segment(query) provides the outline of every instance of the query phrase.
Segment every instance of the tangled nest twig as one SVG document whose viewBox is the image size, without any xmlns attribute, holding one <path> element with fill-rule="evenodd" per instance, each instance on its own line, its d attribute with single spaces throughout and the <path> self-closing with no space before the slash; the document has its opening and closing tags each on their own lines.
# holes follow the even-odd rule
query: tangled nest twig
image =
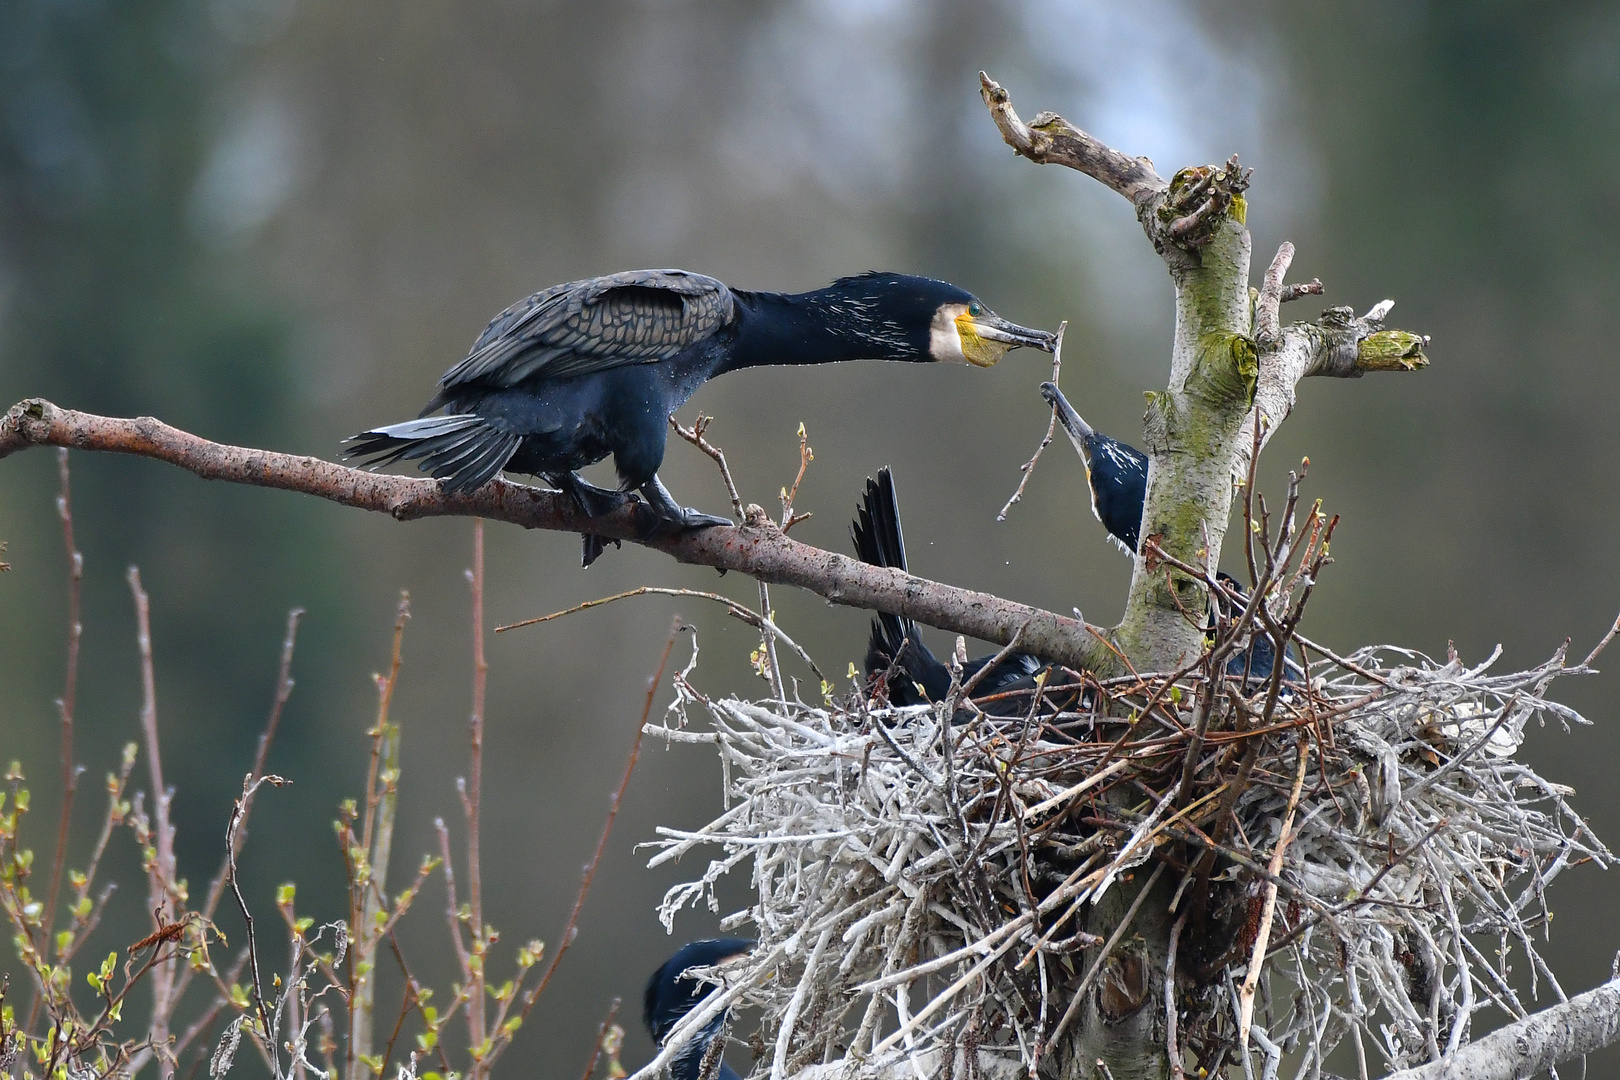
<svg viewBox="0 0 1620 1080">
<path fill-rule="evenodd" d="M 1287 647 L 1332 529 L 1318 514 L 1290 575 L 1295 486 L 1275 541 L 1261 505 L 1255 602 L 1191 566 L 1238 614 L 1217 621 L 1209 650 L 1189 668 L 1101 681 L 1059 669 L 998 717 L 954 692 L 939 706 L 893 709 L 866 688 L 821 704 L 705 698 L 682 672 L 664 737 L 715 746 L 723 768 L 726 812 L 698 830 L 661 829 L 656 865 L 709 846 L 720 850 L 699 878 L 669 891 L 660 910 L 666 926 L 689 903 L 719 910 L 715 882 L 747 862 L 757 900 L 723 925 L 755 924 L 760 947 L 672 1034 L 665 1054 L 738 1001 L 759 1007 L 763 1022 L 755 1050 L 773 1078 L 836 1061 L 842 1076 L 879 1076 L 899 1062 L 926 1063 L 936 1076 L 1057 1074 L 1084 998 L 1135 1010 L 1152 999 L 1170 1002 L 1166 1052 L 1177 1075 L 1186 1054 L 1212 1075 L 1229 1061 L 1271 1080 L 1287 1053 L 1296 1078 L 1319 1075 L 1329 1052 L 1350 1037 L 1362 1077 L 1436 1058 L 1468 1039 L 1472 1015 L 1489 1006 L 1521 1018 L 1526 994 L 1565 996 L 1535 946 L 1546 927 L 1545 887 L 1570 865 L 1613 858 L 1566 801 L 1570 793 L 1513 757 L 1529 722 L 1586 723 L 1544 694 L 1556 677 L 1590 672 L 1589 661 L 1566 666 L 1564 647 L 1539 668 L 1493 676 L 1497 653 L 1476 667 L 1384 646 L 1333 657 L 1266 679 L 1231 661 L 1261 635 Z M 1118 985 L 1118 958 L 1141 944 L 1126 932 L 1150 920 L 1174 921 L 1169 951 L 1139 955 L 1136 984 Z M 1088 919 L 1111 892 L 1125 914 L 1110 925 Z M 692 706 L 707 714 L 710 731 L 690 725 Z"/>
<path fill-rule="evenodd" d="M 1220 843 L 1212 825 L 1229 781 L 1178 807 L 1178 777 L 1189 734 L 1118 741 L 1132 726 L 1094 709 L 1039 718 L 941 724 L 940 709 L 893 710 L 703 699 L 682 679 L 676 713 L 701 704 L 713 730 L 664 729 L 669 739 L 715 745 L 726 773 L 727 812 L 696 831 L 664 829 L 659 864 L 711 844 L 723 852 L 697 880 L 671 890 L 660 910 L 666 924 L 689 902 L 719 907 L 713 889 L 721 875 L 750 862 L 757 903 L 727 921 L 757 925 L 761 948 L 709 1004 L 710 1017 L 738 996 L 763 1009 L 773 1075 L 848 1056 L 864 1057 L 873 1071 L 917 1053 L 990 1050 L 1028 1067 L 1036 1064 L 1080 978 L 1096 966 L 1097 937 L 1076 929 L 1076 915 L 1149 861 L 1185 878 L 1178 895 L 1197 889 L 1198 854 L 1212 850 L 1205 948 L 1184 952 L 1179 985 L 1190 1051 L 1202 1057 L 1234 1042 L 1235 1021 L 1226 1005 L 1256 937 L 1253 915 L 1302 745 L 1309 761 L 1279 888 L 1279 924 L 1267 956 L 1268 992 L 1253 1033 L 1269 1057 L 1301 1048 L 1304 1077 L 1349 1033 L 1396 1069 L 1457 1046 L 1480 1007 L 1526 1015 L 1509 966 L 1515 944 L 1556 996 L 1564 995 L 1536 949 L 1547 884 L 1569 865 L 1612 858 L 1565 800 L 1570 793 L 1510 756 L 1530 720 L 1582 721 L 1542 695 L 1553 678 L 1590 669 L 1564 665 L 1562 650 L 1540 668 L 1504 676 L 1399 650 L 1365 649 L 1346 660 L 1366 674 L 1324 663 L 1288 719 L 1241 739 L 1207 738 L 1206 762 L 1254 758 L 1249 783 L 1236 798 L 1229 841 Z M 1101 688 L 1118 713 L 1146 703 L 1161 680 L 1145 676 Z M 1197 692 L 1198 678 L 1184 677 L 1184 702 Z"/>
</svg>

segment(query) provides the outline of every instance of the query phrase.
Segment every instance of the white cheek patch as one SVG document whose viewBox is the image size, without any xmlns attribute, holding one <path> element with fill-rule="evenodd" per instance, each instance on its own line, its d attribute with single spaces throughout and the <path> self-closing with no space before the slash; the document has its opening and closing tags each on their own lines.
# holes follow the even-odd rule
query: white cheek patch
<svg viewBox="0 0 1620 1080">
<path fill-rule="evenodd" d="M 936 361 L 965 363 L 969 362 L 963 350 L 960 335 L 953 320 L 941 325 L 937 319 L 930 329 L 929 352 L 931 358 Z"/>
</svg>

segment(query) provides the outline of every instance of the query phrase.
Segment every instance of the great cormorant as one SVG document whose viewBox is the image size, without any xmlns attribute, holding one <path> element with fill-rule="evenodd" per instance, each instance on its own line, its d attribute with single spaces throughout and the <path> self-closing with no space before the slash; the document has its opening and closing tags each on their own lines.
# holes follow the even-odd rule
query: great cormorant
<svg viewBox="0 0 1620 1080">
<path fill-rule="evenodd" d="M 1053 383 L 1047 382 L 1041 385 L 1042 397 L 1056 410 L 1059 421 L 1079 454 L 1085 467 L 1093 512 L 1114 540 L 1129 554 L 1136 555 L 1146 491 L 1148 459 L 1143 453 L 1097 431 L 1085 422 Z"/>
<path fill-rule="evenodd" d="M 1146 494 L 1147 456 L 1137 449 L 1096 431 L 1079 415 L 1055 384 L 1048 382 L 1041 385 L 1042 396 L 1057 413 L 1058 419 L 1084 462 L 1094 515 L 1103 523 L 1113 541 L 1134 556 L 1138 544 Z M 1245 679 L 1246 684 L 1269 680 L 1276 664 L 1275 644 L 1261 628 L 1253 631 L 1249 648 L 1228 660 L 1227 674 Z M 1304 670 L 1290 646 L 1285 655 L 1284 679 L 1294 680 L 1304 678 Z M 1246 588 L 1234 577 L 1221 570 L 1216 577 L 1243 598 L 1247 596 Z M 1217 596 L 1216 607 L 1230 616 L 1228 602 Z"/>
<path fill-rule="evenodd" d="M 679 506 L 656 475 L 664 455 L 669 418 L 705 381 L 730 371 L 764 365 L 814 364 L 857 359 L 954 362 L 990 367 L 1013 347 L 1053 350 L 1056 335 L 1008 323 L 966 290 L 928 278 L 877 272 L 841 279 L 822 289 L 796 295 L 731 289 L 716 279 L 681 270 L 630 271 L 551 287 L 512 306 L 489 323 L 466 357 L 448 370 L 418 419 L 368 430 L 350 439 L 345 456 L 366 459 L 372 466 L 415 459 L 450 492 L 474 490 L 504 470 L 540 476 L 572 497 L 589 517 L 613 511 L 636 490 L 658 516 L 658 529 L 699 528 L 731 522 Z M 574 472 L 611 454 L 621 483 L 617 492 L 589 485 Z"/>
<path fill-rule="evenodd" d="M 675 1025 L 716 989 L 714 985 L 684 974 L 691 968 L 719 966 L 749 953 L 756 943 L 747 938 L 701 939 L 683 946 L 650 977 L 644 993 L 644 1022 L 655 1044 L 661 1047 Z M 669 1067 L 672 1080 L 697 1080 L 703 1059 L 710 1045 L 726 1023 L 727 1013 L 721 1013 L 683 1046 Z M 717 1080 L 740 1080 L 737 1073 L 722 1061 Z"/>
<path fill-rule="evenodd" d="M 904 706 L 943 701 L 950 691 L 951 670 L 933 654 L 922 640 L 917 624 L 909 618 L 881 612 L 873 618 L 864 666 L 868 680 L 890 669 L 896 657 L 900 658 L 899 669 L 888 682 L 888 699 L 892 705 Z M 887 466 L 868 482 L 850 532 L 858 558 L 871 565 L 907 570 L 902 529 L 892 474 Z M 1028 653 L 1014 652 L 997 664 L 977 683 L 974 696 L 989 696 L 1006 690 L 1013 684 L 1033 676 L 1043 665 Z M 965 683 L 992 659 L 993 655 L 968 660 L 963 666 L 962 678 Z"/>
</svg>

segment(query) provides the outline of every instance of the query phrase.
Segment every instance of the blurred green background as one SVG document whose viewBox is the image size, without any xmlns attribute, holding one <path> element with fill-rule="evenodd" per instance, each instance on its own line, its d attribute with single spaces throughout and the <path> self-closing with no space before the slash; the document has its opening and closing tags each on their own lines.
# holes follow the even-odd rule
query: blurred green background
<svg viewBox="0 0 1620 1080">
<path fill-rule="evenodd" d="M 1027 325 L 1070 323 L 1063 386 L 1095 425 L 1139 442 L 1142 391 L 1163 386 L 1171 327 L 1171 286 L 1123 200 L 1076 173 L 1015 160 L 983 113 L 975 72 L 991 70 L 1027 116 L 1046 107 L 1168 171 L 1238 153 L 1256 170 L 1249 211 L 1259 270 L 1283 238 L 1299 245 L 1294 278 L 1322 277 L 1333 305 L 1396 298 L 1395 324 L 1434 335 L 1428 372 L 1308 385 L 1263 466 L 1266 489 L 1309 453 L 1309 491 L 1345 518 L 1305 630 L 1342 649 L 1381 640 L 1478 661 L 1500 642 L 1508 665 L 1539 663 L 1568 635 L 1582 656 L 1620 609 L 1613 299 L 1620 286 L 1620 8 L 1605 3 L 1281 4 L 806 0 L 780 3 L 316 3 L 293 0 L 9 0 L 0 6 L 0 405 L 31 395 L 110 414 L 151 414 L 207 437 L 333 458 L 344 435 L 413 413 L 491 315 L 535 288 L 623 268 L 682 265 L 748 288 L 806 289 L 872 267 L 944 276 Z M 125 567 L 138 562 L 152 597 L 160 722 L 175 802 L 181 872 L 199 886 L 217 864 L 226 816 L 267 711 L 286 609 L 307 607 L 284 726 L 270 763 L 296 785 L 261 796 L 243 866 L 249 899 L 269 912 L 274 884 L 296 877 L 305 914 L 339 916 L 339 858 L 329 826 L 337 801 L 358 793 L 398 589 L 413 595 L 396 716 L 405 728 L 402 814 L 393 875 L 402 883 L 443 816 L 456 826 L 470 692 L 469 521 L 396 522 L 288 494 L 207 484 L 152 461 L 74 455 L 75 511 L 87 568 L 77 759 L 88 767 L 73 851 L 81 864 L 102 805 L 99 780 L 137 729 L 138 675 Z M 771 506 L 796 467 L 799 421 L 817 452 L 798 505 L 815 513 L 794 535 L 840 551 L 861 481 L 885 463 L 896 468 L 915 573 L 1113 622 L 1130 572 L 1088 511 L 1074 455 L 1057 444 L 1006 524 L 993 520 L 1045 425 L 1042 356 L 1018 352 L 992 371 L 877 364 L 735 374 L 704 389 L 682 415 L 709 412 L 746 499 Z M 648 598 L 492 638 L 484 849 L 489 918 L 508 944 L 559 934 L 615 785 L 672 610 L 697 624 L 704 649 L 696 681 L 714 694 L 763 690 L 745 662 L 754 638 L 715 607 Z M 611 996 L 636 1019 L 642 980 L 681 940 L 713 934 L 717 915 L 687 911 L 667 938 L 652 913 L 665 888 L 703 866 L 644 869 L 655 825 L 695 826 L 718 808 L 718 766 L 703 749 L 647 743 L 571 954 L 502 1068 L 506 1075 L 577 1077 Z M 34 843 L 51 843 L 66 593 L 52 455 L 36 451 L 0 462 L 0 532 L 14 570 L 0 578 L 0 757 L 22 759 L 35 783 Z M 627 548 L 580 572 L 577 537 L 490 528 L 490 620 L 504 623 L 645 583 L 717 589 L 754 604 L 754 584 Z M 1611 779 L 1620 746 L 1610 676 L 1558 687 L 1596 726 L 1532 732 L 1522 755 L 1576 789 L 1601 836 L 1620 837 Z M 1570 993 L 1602 981 L 1619 942 L 1607 879 L 1580 867 L 1559 882 L 1551 956 Z M 778 620 L 833 673 L 861 655 L 867 616 L 777 588 Z M 443 989 L 450 964 L 435 881 L 404 939 L 420 972 Z M 685 502 L 719 512 L 726 498 L 708 460 L 674 442 L 662 476 Z M 146 932 L 128 844 L 108 868 L 126 881 L 102 935 L 111 948 Z M 633 1022 L 625 1062 L 645 1061 L 648 1041 Z"/>
</svg>

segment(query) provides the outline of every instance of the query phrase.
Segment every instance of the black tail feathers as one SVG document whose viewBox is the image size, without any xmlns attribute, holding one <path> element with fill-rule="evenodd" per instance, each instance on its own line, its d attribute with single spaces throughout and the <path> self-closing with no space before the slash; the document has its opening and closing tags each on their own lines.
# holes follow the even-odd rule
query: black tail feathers
<svg viewBox="0 0 1620 1080">
<path fill-rule="evenodd" d="M 949 690 L 949 670 L 924 646 L 917 626 L 911 619 L 882 612 L 873 618 L 864 671 L 869 678 L 889 669 L 896 659 L 900 659 L 900 671 L 890 685 L 890 701 L 898 706 L 922 703 L 914 687 L 920 684 L 930 700 L 939 700 Z M 850 532 L 858 559 L 871 565 L 907 570 L 902 528 L 892 473 L 885 466 L 874 479 L 869 479 Z"/>
<path fill-rule="evenodd" d="M 345 459 L 359 459 L 372 468 L 403 460 L 421 460 L 423 470 L 443 482 L 444 491 L 452 493 L 474 490 L 498 475 L 520 446 L 522 435 L 498 430 L 477 415 L 454 414 L 426 417 L 365 431 L 346 441 Z"/>
</svg>

